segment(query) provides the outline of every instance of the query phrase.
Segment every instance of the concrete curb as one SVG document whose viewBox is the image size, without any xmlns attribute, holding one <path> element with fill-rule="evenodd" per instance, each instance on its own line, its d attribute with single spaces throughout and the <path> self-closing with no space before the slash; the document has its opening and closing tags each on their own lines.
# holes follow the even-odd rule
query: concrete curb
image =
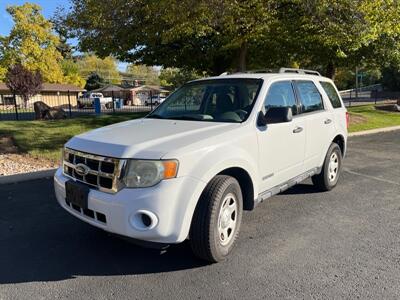
<svg viewBox="0 0 400 300">
<path fill-rule="evenodd" d="M 15 183 L 45 178 L 52 177 L 57 169 L 47 169 L 49 170 L 37 171 L 38 172 L 24 173 L 19 174 L 4 176 L 0 176 L 0 185 L 7 184 Z"/>
<path fill-rule="evenodd" d="M 350 133 L 347 135 L 350 137 L 367 135 L 372 134 L 386 132 L 388 132 L 396 130 L 400 130 L 400 126 L 391 126 L 393 127 L 388 127 L 380 128 L 369 130 L 362 131 Z"/>
</svg>

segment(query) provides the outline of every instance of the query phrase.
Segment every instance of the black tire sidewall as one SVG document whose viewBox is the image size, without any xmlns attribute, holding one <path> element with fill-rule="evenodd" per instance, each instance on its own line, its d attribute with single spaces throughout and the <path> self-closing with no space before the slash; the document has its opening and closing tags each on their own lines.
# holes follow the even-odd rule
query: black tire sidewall
<svg viewBox="0 0 400 300">
<path fill-rule="evenodd" d="M 342 167 L 342 154 L 340 148 L 336 143 L 332 143 L 328 151 L 324 164 L 324 179 L 326 187 L 330 190 L 331 189 L 336 186 L 339 179 Z M 337 154 L 338 158 L 339 165 L 338 170 L 336 177 L 334 181 L 330 181 L 329 178 L 329 167 L 330 159 L 331 155 L 335 152 Z"/>
<path fill-rule="evenodd" d="M 211 251 L 217 260 L 221 260 L 225 258 L 231 251 L 235 243 L 235 241 L 239 233 L 242 218 L 243 208 L 243 202 L 241 190 L 239 185 L 234 178 L 230 178 L 229 184 L 223 192 L 221 197 L 217 197 L 217 199 L 210 199 L 216 207 L 212 210 L 213 214 L 210 216 L 210 241 Z M 222 205 L 225 198 L 230 192 L 235 195 L 237 203 L 237 207 L 236 224 L 234 235 L 230 241 L 227 245 L 222 245 L 220 241 L 218 230 L 218 219 L 220 210 Z"/>
</svg>

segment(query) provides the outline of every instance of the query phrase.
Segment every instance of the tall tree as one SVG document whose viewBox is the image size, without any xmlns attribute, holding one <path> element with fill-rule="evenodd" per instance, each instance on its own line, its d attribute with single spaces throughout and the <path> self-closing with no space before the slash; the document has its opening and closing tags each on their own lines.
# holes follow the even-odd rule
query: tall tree
<svg viewBox="0 0 400 300">
<path fill-rule="evenodd" d="M 187 0 L 116 0 L 99 3 L 93 0 L 72 0 L 72 8 L 69 14 L 57 17 L 64 20 L 63 24 L 70 28 L 79 39 L 81 50 L 86 51 L 94 51 L 101 56 L 112 55 L 122 60 L 150 65 L 161 65 L 165 67 L 180 67 L 208 71 L 213 74 L 219 73 L 231 69 L 243 70 L 247 65 L 256 62 L 257 51 L 253 51 L 251 59 L 248 54 L 252 49 L 263 41 L 273 27 L 278 1 L 270 0 L 250 0 L 246 1 L 216 0 L 201 0 L 197 1 Z"/>
<path fill-rule="evenodd" d="M 160 83 L 158 71 L 153 67 L 139 64 L 131 64 L 127 66 L 126 72 L 132 76 L 135 79 L 143 81 L 147 84 L 159 85 Z"/>
<path fill-rule="evenodd" d="M 25 108 L 29 99 L 29 98 L 35 95 L 40 92 L 42 83 L 42 79 L 41 74 L 37 71 L 33 73 L 24 67 L 20 64 L 15 64 L 17 65 L 11 67 L 7 72 L 6 77 L 6 84 L 12 92 L 21 96 L 24 102 Z"/>
<path fill-rule="evenodd" d="M 72 59 L 65 59 L 61 62 L 61 66 L 63 71 L 64 79 L 64 83 L 69 83 L 83 88 L 86 84 L 86 80 L 81 76 L 79 71 L 79 67 L 76 62 Z"/>
<path fill-rule="evenodd" d="M 8 6 L 7 11 L 11 16 L 15 24 L 11 31 L 9 36 L 1 38 L 0 57 L 0 65 L 7 66 L 20 64 L 25 68 L 34 72 L 38 71 L 42 76 L 44 81 L 52 83 L 61 83 L 63 80 L 63 74 L 60 65 L 62 57 L 57 48 L 59 41 L 57 37 L 52 31 L 52 23 L 45 19 L 41 12 L 40 6 L 30 3 L 26 3 L 20 6 Z"/>
<path fill-rule="evenodd" d="M 173 68 L 166 68 L 161 70 L 159 78 L 161 83 L 161 85 L 169 87 L 175 89 L 179 87 L 188 81 L 198 79 L 207 75 L 205 74 L 201 74 L 192 70 Z"/>
<path fill-rule="evenodd" d="M 372 63 L 381 59 L 383 52 L 386 55 L 398 45 L 400 26 L 398 21 L 400 17 L 398 0 L 245 0 L 114 0 L 100 3 L 94 0 L 72 0 L 72 10 L 65 17 L 61 23 L 70 28 L 80 40 L 80 47 L 86 51 L 91 50 L 103 56 L 112 54 L 119 59 L 139 63 L 200 70 L 215 74 L 231 69 L 259 68 L 291 65 L 296 63 L 303 67 L 315 67 L 323 70 L 328 76 L 333 77 L 337 67 L 358 65 L 362 59 Z"/>
<path fill-rule="evenodd" d="M 104 79 L 96 73 L 93 73 L 89 75 L 86 81 L 85 89 L 89 91 L 97 89 L 103 87 L 105 84 Z"/>
<path fill-rule="evenodd" d="M 286 41 L 293 51 L 293 55 L 300 61 L 303 66 L 321 67 L 326 76 L 334 78 L 337 67 L 347 67 L 354 68 L 366 62 L 372 63 L 381 61 L 383 52 L 395 50 L 396 43 L 383 45 L 382 39 L 391 39 L 398 40 L 400 32 L 398 20 L 400 16 L 400 7 L 395 0 L 344 0 L 338 1 L 320 0 L 299 1 L 290 1 L 281 12 L 280 19 L 290 34 L 290 39 Z"/>
<path fill-rule="evenodd" d="M 118 70 L 117 63 L 116 59 L 110 56 L 108 56 L 102 59 L 93 54 L 84 54 L 81 58 L 77 59 L 77 63 L 80 73 L 83 78 L 87 78 L 90 74 L 94 73 L 98 74 L 102 78 L 103 78 L 105 82 L 109 83 L 118 84 L 121 82 L 121 77 Z"/>
</svg>

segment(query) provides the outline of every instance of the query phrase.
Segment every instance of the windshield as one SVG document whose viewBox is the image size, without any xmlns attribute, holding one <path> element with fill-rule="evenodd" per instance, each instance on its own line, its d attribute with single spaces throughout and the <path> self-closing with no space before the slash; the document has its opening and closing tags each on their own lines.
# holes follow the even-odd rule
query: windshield
<svg viewBox="0 0 400 300">
<path fill-rule="evenodd" d="M 230 122 L 239 123 L 244 121 L 248 118 L 262 84 L 262 79 L 244 79 L 219 79 L 198 81 L 186 84 L 168 97 L 160 106 L 147 116 L 147 118 L 204 121 L 217 122 Z"/>
</svg>

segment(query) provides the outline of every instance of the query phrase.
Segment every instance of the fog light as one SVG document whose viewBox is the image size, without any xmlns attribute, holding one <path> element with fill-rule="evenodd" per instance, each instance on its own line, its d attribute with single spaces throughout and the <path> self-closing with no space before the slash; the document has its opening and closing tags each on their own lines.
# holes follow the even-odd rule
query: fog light
<svg viewBox="0 0 400 300">
<path fill-rule="evenodd" d="M 135 214 L 131 215 L 130 220 L 129 220 L 131 225 L 134 229 L 142 231 L 149 230 L 153 228 L 157 225 L 158 221 L 158 220 L 157 216 L 153 213 L 149 211 L 144 210 L 140 210 L 135 213 Z"/>
<path fill-rule="evenodd" d="M 142 213 L 141 215 L 142 221 L 143 224 L 147 227 L 151 226 L 152 222 L 151 218 L 146 214 Z"/>
</svg>

